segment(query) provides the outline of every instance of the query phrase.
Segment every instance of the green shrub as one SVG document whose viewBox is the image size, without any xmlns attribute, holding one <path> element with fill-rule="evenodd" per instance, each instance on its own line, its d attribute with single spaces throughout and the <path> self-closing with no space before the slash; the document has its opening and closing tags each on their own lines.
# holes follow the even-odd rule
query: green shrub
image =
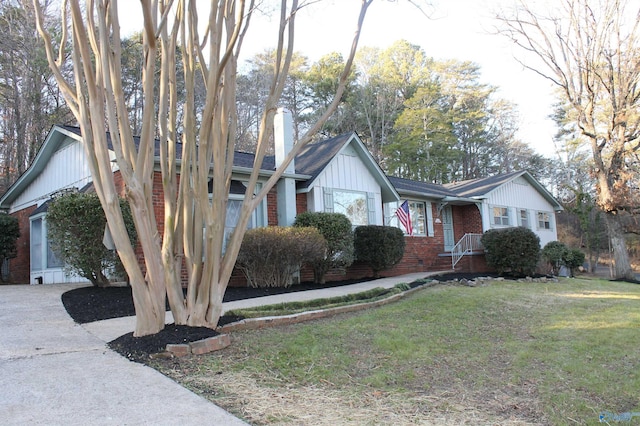
<svg viewBox="0 0 640 426">
<path fill-rule="evenodd" d="M 356 227 L 354 234 L 354 246 L 356 259 L 369 265 L 372 269 L 375 277 L 379 277 L 379 272 L 390 268 L 397 264 L 402 258 L 404 254 L 405 242 L 403 233 L 399 228 L 386 226 L 370 225 Z"/>
<path fill-rule="evenodd" d="M 327 250 L 324 256 L 315 262 L 311 264 L 314 271 L 314 283 L 325 284 L 325 275 L 331 269 L 342 269 L 346 268 L 352 264 L 354 259 L 354 251 L 352 226 L 349 220 L 344 214 L 338 213 L 314 212 L 304 212 L 297 216 L 293 226 L 300 227 L 311 227 L 316 228 L 325 239 L 327 243 Z"/>
<path fill-rule="evenodd" d="M 310 227 L 280 227 L 275 226 L 254 229 L 246 232 L 237 259 L 237 267 L 243 271 L 250 286 L 255 287 L 289 287 L 292 283 L 292 276 L 305 263 L 314 263 L 325 256 L 326 248 L 326 241 L 317 229 Z"/>
<path fill-rule="evenodd" d="M 109 280 L 105 275 L 105 271 L 112 271 L 114 275 L 120 279 L 126 279 L 123 267 L 115 250 L 108 250 L 103 243 L 106 222 L 106 218 L 97 195 L 75 192 L 55 197 L 48 207 L 46 219 L 48 237 L 53 251 L 65 264 L 65 268 L 91 281 L 93 285 L 103 287 L 109 285 Z M 134 246 L 137 240 L 137 235 L 129 206 L 124 200 L 119 200 L 127 229 L 131 241 Z"/>
<path fill-rule="evenodd" d="M 558 275 L 561 265 L 562 267 L 567 256 L 568 256 L 569 250 L 566 245 L 558 241 L 552 241 L 547 243 L 542 250 L 542 256 L 548 263 L 551 267 L 553 275 Z"/>
<path fill-rule="evenodd" d="M 564 244 L 558 241 L 552 241 L 545 245 L 545 246 L 542 250 L 542 256 L 548 263 L 551 266 L 553 275 L 558 275 L 561 266 L 566 266 L 569 270 L 571 276 L 574 276 L 574 270 L 584 264 L 585 258 L 585 254 L 578 249 L 570 249 Z"/>
<path fill-rule="evenodd" d="M 571 276 L 574 276 L 574 270 L 583 265 L 585 261 L 585 253 L 578 249 L 573 248 L 568 250 L 565 258 L 564 259 L 564 263 L 567 268 L 569 268 Z"/>
<path fill-rule="evenodd" d="M 534 273 L 540 256 L 540 241 L 538 236 L 531 230 L 523 227 L 511 227 L 513 228 L 493 229 L 485 232 L 482 237 L 481 240 L 486 252 L 486 261 L 488 266 L 495 269 L 499 274 L 510 273 L 514 275 L 529 275 Z"/>
<path fill-rule="evenodd" d="M 402 292 L 403 291 L 407 291 L 411 289 L 411 286 L 407 283 L 399 283 L 395 285 L 394 288 L 397 289 Z"/>
<path fill-rule="evenodd" d="M 17 248 L 16 244 L 20 234 L 18 218 L 0 212 L 0 267 L 4 262 L 5 260 L 15 257 L 17 253 Z M 2 280 L 3 276 L 0 276 L 0 280 Z"/>
</svg>

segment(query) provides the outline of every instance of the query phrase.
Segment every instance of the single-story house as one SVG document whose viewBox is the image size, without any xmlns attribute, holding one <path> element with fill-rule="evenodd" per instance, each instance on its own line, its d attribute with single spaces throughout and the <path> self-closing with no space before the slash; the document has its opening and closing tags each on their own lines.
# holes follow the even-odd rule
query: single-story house
<svg viewBox="0 0 640 426">
<path fill-rule="evenodd" d="M 355 132 L 308 144 L 290 165 L 278 184 L 255 211 L 249 226 L 291 225 L 297 213 L 305 211 L 343 212 L 355 226 L 369 224 L 396 226 L 406 232 L 406 251 L 403 260 L 385 275 L 394 275 L 412 272 L 452 270 L 481 272 L 485 267 L 483 251 L 476 245 L 480 235 L 488 229 L 523 225 L 533 230 L 540 238 L 542 245 L 557 239 L 555 214 L 563 208 L 544 187 L 525 171 L 442 185 L 418 182 L 386 175 L 373 158 Z M 9 261 L 8 270 L 10 282 L 35 284 L 85 281 L 80 277 L 69 275 L 51 250 L 47 240 L 46 223 L 46 202 L 56 193 L 74 188 L 82 188 L 91 183 L 91 176 L 81 143 L 82 137 L 79 127 L 53 126 L 32 164 L 0 199 L 0 209 L 18 218 L 21 230 L 17 257 Z M 255 158 L 252 153 L 236 152 L 226 226 L 230 232 L 237 222 L 238 208 L 244 196 L 243 181 L 247 181 Z M 265 158 L 261 167 L 265 182 L 293 144 L 290 127 L 290 116 L 286 111 L 277 115 L 275 156 Z M 406 200 L 412 225 L 410 231 L 399 221 L 396 213 Z M 347 277 L 361 277 L 370 273 L 365 266 L 356 264 L 347 271 Z M 345 274 L 329 274 L 328 279 L 345 279 Z M 154 193 L 160 201 L 162 188 L 159 184 Z M 162 227 L 162 210 L 157 210 L 158 224 Z M 114 165 L 114 176 L 119 173 Z"/>
</svg>

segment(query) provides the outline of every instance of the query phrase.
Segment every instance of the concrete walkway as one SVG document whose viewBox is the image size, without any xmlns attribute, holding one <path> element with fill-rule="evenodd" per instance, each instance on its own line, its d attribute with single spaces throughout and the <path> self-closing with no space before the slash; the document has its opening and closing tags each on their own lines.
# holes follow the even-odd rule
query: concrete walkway
<svg viewBox="0 0 640 426">
<path fill-rule="evenodd" d="M 0 417 L 3 425 L 211 425 L 242 425 L 246 424 L 203 398 L 187 390 L 151 368 L 129 361 L 107 348 L 106 343 L 134 329 L 135 317 L 120 318 L 81 325 L 75 324 L 67 314 L 61 302 L 61 296 L 64 292 L 83 285 L 73 284 L 39 286 L 0 286 L 0 317 L 2 334 L 0 339 Z M 266 305 L 285 301 L 308 300 L 360 292 L 375 287 L 391 287 L 402 282 L 408 283 L 431 274 L 418 273 L 388 278 L 353 285 L 244 300 L 224 304 L 225 311 L 236 308 Z M 169 312 L 167 322 L 173 321 Z"/>
<path fill-rule="evenodd" d="M 105 342 L 72 321 L 61 303 L 61 294 L 77 286 L 63 284 L 42 286 L 0 286 L 0 422 L 5 425 L 247 425 L 210 402 L 186 389 L 151 368 L 129 361 L 106 347 Z"/>
</svg>

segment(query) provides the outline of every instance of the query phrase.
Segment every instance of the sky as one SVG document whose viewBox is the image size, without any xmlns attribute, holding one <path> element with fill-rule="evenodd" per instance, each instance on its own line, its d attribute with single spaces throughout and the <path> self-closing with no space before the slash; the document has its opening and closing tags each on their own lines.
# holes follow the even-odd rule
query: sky
<svg viewBox="0 0 640 426">
<path fill-rule="evenodd" d="M 481 82 L 498 87 L 498 96 L 516 104 L 521 119 L 518 137 L 540 154 L 550 157 L 554 155 L 553 135 L 555 130 L 554 123 L 548 118 L 554 101 L 552 84 L 532 71 L 525 69 L 513 56 L 522 53 L 511 45 L 505 37 L 490 33 L 495 26 L 494 13 L 496 7 L 510 4 L 511 0 L 430 0 L 431 7 L 423 8 L 429 15 L 421 14 L 409 0 L 376 0 L 370 5 L 365 21 L 359 46 L 379 47 L 383 49 L 402 39 L 419 46 L 430 56 L 438 60 L 453 59 L 476 62 L 481 68 Z M 358 16 L 360 0 L 324 0 L 304 8 L 297 17 L 295 50 L 315 61 L 325 54 L 337 51 L 347 55 Z M 275 45 L 276 38 L 276 20 L 264 15 L 254 15 L 243 49 L 243 57 L 247 59 Z M 136 1 L 136 8 L 122 12 L 124 8 L 120 5 L 123 34 L 140 23 Z M 413 0 L 413 3 L 427 3 L 427 0 Z"/>
</svg>

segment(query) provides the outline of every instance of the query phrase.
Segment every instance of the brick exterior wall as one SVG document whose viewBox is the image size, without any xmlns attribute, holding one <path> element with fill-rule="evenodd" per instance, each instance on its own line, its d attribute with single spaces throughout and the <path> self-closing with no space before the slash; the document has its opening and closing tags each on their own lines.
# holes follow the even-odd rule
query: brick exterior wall
<svg viewBox="0 0 640 426">
<path fill-rule="evenodd" d="M 434 223 L 434 236 L 427 237 L 405 236 L 405 254 L 401 262 L 392 269 L 382 272 L 381 276 L 393 276 L 416 272 L 442 271 L 451 270 L 451 257 L 441 252 L 444 244 L 443 228 L 441 223 Z M 22 233 L 18 241 L 18 256 L 10 261 L 10 281 L 16 283 L 28 283 L 30 274 L 29 261 L 29 216 L 35 209 L 36 205 L 12 214 L 19 219 Z M 479 209 L 473 204 L 463 206 L 452 206 L 455 236 L 456 242 L 466 233 L 482 233 L 482 224 Z M 330 271 L 326 276 L 327 281 L 364 278 L 373 276 L 371 269 L 366 265 L 356 262 L 345 271 Z M 164 205 L 161 176 L 159 172 L 155 172 L 153 183 L 153 207 L 159 231 L 162 232 L 164 224 Z M 483 254 L 479 256 L 465 256 L 456 267 L 456 271 L 465 272 L 487 272 Z M 267 222 L 269 226 L 277 226 L 277 193 L 275 187 L 267 194 Z M 300 213 L 307 210 L 307 194 L 296 194 L 296 212 Z M 245 286 L 246 281 L 241 271 L 235 270 L 230 281 L 229 286 Z M 122 196 L 125 192 L 124 183 L 120 173 L 116 171 L 114 178 L 118 191 Z M 309 267 L 301 270 L 301 281 L 311 281 L 314 275 Z M 136 248 L 138 260 L 144 271 L 144 257 L 139 243 Z M 183 267 L 182 277 L 183 285 L 187 283 L 186 267 Z M 435 202 L 432 206 L 433 218 L 438 217 Z"/>
<path fill-rule="evenodd" d="M 33 205 L 10 215 L 17 218 L 19 222 L 20 235 L 16 242 L 17 250 L 17 256 L 9 261 L 9 277 L 7 281 L 14 284 L 28 284 L 30 281 L 30 226 L 29 217 L 37 207 L 37 205 Z"/>
<path fill-rule="evenodd" d="M 299 214 L 307 211 L 307 194 L 305 193 L 299 193 L 297 194 L 296 195 L 296 214 Z"/>
<path fill-rule="evenodd" d="M 476 205 L 464 205 L 462 206 L 453 206 L 452 211 L 454 227 L 455 241 L 459 241 L 465 234 L 470 233 L 482 234 L 482 221 L 479 209 Z"/>
<path fill-rule="evenodd" d="M 278 226 L 278 220 L 277 197 L 277 191 L 275 185 L 267 195 L 267 222 L 268 226 Z"/>
</svg>

